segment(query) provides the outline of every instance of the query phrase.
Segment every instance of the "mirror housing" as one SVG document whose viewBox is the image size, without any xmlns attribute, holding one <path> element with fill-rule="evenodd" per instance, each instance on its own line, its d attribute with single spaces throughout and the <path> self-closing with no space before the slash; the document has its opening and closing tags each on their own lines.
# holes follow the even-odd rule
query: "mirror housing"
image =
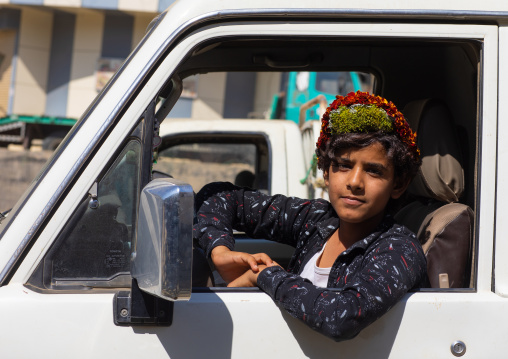
<svg viewBox="0 0 508 359">
<path fill-rule="evenodd" d="M 173 301 L 190 299 L 192 285 L 191 281 L 192 273 L 192 235 L 194 196 L 193 189 L 189 184 L 170 178 L 162 178 L 151 181 L 142 191 L 140 199 L 137 235 L 133 245 L 131 261 L 131 274 L 143 291 L 164 299 Z"/>
</svg>

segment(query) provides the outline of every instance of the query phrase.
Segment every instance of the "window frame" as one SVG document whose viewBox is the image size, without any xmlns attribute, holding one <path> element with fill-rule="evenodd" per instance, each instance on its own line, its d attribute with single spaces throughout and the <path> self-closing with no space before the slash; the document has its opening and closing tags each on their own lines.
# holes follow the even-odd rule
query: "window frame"
<svg viewBox="0 0 508 359">
<path fill-rule="evenodd" d="M 175 133 L 167 135 L 162 138 L 162 143 L 158 150 L 160 158 L 160 152 L 179 145 L 196 143 L 203 144 L 236 144 L 241 145 L 247 143 L 255 146 L 255 171 L 255 175 L 259 174 L 262 160 L 260 153 L 261 148 L 265 149 L 267 158 L 263 165 L 267 165 L 267 187 L 268 193 L 271 193 L 271 179 L 272 177 L 271 168 L 272 146 L 269 138 L 265 133 L 259 132 L 245 132 L 235 131 L 227 132 L 219 130 L 214 131 L 200 131 L 189 133 L 187 132 Z M 170 145 L 166 144 L 176 141 Z M 194 188 L 196 193 L 198 189 Z"/>
<path fill-rule="evenodd" d="M 497 106 L 497 87 L 491 84 L 497 84 L 497 27 L 485 25 L 466 25 L 462 27 L 455 25 L 427 24 L 374 24 L 356 23 L 320 24 L 316 26 L 312 21 L 304 24 L 291 22 L 287 23 L 272 23 L 258 24 L 230 23 L 226 26 L 219 24 L 208 26 L 198 30 L 179 43 L 162 61 L 149 80 L 125 111 L 119 124 L 114 130 L 116 134 L 106 138 L 105 147 L 99 149 L 83 173 L 86 179 L 109 157 L 110 149 L 122 138 L 126 128 L 132 128 L 128 125 L 136 119 L 154 96 L 165 80 L 170 77 L 178 63 L 189 54 L 196 45 L 212 38 L 221 38 L 235 36 L 279 36 L 341 36 L 345 37 L 368 36 L 374 39 L 388 37 L 443 39 L 444 38 L 462 40 L 476 39 L 483 42 L 483 57 L 481 62 L 479 132 L 479 154 L 478 183 L 476 215 L 478 245 L 477 252 L 478 269 L 476 278 L 478 291 L 491 290 L 493 243 L 494 229 L 492 224 L 494 219 L 495 181 L 495 163 L 486 155 L 496 153 L 495 142 L 488 139 L 494 138 L 497 130 L 496 112 Z M 46 247 L 54 240 L 56 223 L 50 229 L 47 225 L 27 257 L 13 277 L 13 281 L 22 281 L 33 269 L 30 261 L 44 254 Z M 78 180 L 56 212 L 60 217 L 58 222 L 62 225 L 68 217 L 60 212 L 75 207 L 78 198 L 82 198 L 82 181 Z"/>
</svg>

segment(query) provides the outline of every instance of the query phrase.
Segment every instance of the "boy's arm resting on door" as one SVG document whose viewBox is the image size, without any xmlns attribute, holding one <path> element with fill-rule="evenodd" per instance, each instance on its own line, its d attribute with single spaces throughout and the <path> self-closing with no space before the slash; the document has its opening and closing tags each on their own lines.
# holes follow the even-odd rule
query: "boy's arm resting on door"
<svg viewBox="0 0 508 359">
<path fill-rule="evenodd" d="M 198 239 L 199 246 L 204 249 L 207 256 L 210 256 L 212 249 L 218 246 L 224 246 L 233 251 L 234 247 L 233 228 L 244 232 L 253 238 L 262 238 L 296 246 L 302 227 L 312 221 L 317 221 L 328 212 L 323 209 L 330 205 L 325 202 L 291 198 L 281 195 L 271 196 L 245 188 L 238 187 L 226 182 L 217 182 L 206 185 L 196 196 L 195 204 L 196 212 L 196 223 L 194 227 L 194 238 Z"/>
<path fill-rule="evenodd" d="M 263 267 L 259 268 L 258 264 L 270 266 L 274 264 L 271 258 L 266 253 L 248 254 L 250 253 L 232 251 L 228 248 L 224 246 L 217 246 L 219 247 L 214 247 L 211 253 L 211 258 L 216 269 L 227 284 L 234 281 L 243 275 L 247 271 L 251 269 L 253 273 L 258 273 Z"/>
<path fill-rule="evenodd" d="M 307 280 L 295 274 L 290 274 L 277 265 L 263 269 L 257 277 L 257 285 L 293 316 L 301 320 L 312 328 L 338 341 L 353 338 L 363 329 L 389 310 L 411 289 L 417 286 L 426 279 L 426 261 L 419 244 L 411 233 L 398 234 L 387 231 L 378 252 L 364 255 L 362 270 L 350 276 L 343 287 L 338 290 L 317 287 Z M 276 240 L 295 246 L 310 222 L 309 230 L 317 222 L 326 216 L 328 203 L 293 199 L 282 196 L 268 196 L 261 193 L 240 188 L 228 183 L 216 183 L 205 186 L 196 197 L 196 204 L 198 221 L 194 228 L 195 236 L 209 256 L 213 248 L 222 245 L 234 249 L 233 228 L 244 231 L 252 237 Z"/>
<path fill-rule="evenodd" d="M 275 266 L 264 269 L 257 277 L 257 285 L 292 316 L 300 320 L 313 329 L 337 341 L 353 338 L 363 329 L 387 312 L 410 290 L 420 286 L 426 280 L 426 261 L 420 246 L 415 244 L 415 239 L 395 236 L 387 239 L 380 250 L 365 257 L 363 268 L 357 273 L 348 277 L 344 286 L 336 290 L 314 286 L 311 282 L 297 275 L 288 273 L 280 267 Z"/>
</svg>

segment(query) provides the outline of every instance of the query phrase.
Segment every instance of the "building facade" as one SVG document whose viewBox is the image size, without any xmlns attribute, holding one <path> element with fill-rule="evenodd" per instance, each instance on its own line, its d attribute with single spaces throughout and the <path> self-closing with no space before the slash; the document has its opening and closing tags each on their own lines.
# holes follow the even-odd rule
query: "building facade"
<svg viewBox="0 0 508 359">
<path fill-rule="evenodd" d="M 108 80 L 142 38 L 151 20 L 176 0 L 0 0 L 0 117 L 15 115 L 64 117 L 78 119 Z M 238 117 L 260 117 L 270 105 L 271 95 L 279 90 L 281 77 L 276 74 L 232 73 L 219 73 L 193 77 L 188 80 L 191 89 L 184 94 L 171 113 L 174 117 Z"/>
</svg>

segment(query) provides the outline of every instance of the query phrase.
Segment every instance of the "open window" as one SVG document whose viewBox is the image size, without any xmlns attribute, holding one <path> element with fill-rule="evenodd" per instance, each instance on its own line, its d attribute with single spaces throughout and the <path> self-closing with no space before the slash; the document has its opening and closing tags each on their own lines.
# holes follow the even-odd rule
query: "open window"
<svg viewBox="0 0 508 359">
<path fill-rule="evenodd" d="M 392 100 L 400 110 L 426 100 L 443 105 L 449 127 L 439 135 L 452 136 L 456 145 L 452 152 L 442 153 L 444 147 L 434 147 L 431 151 L 425 143 L 420 145 L 426 149 L 424 156 L 454 157 L 458 163 L 456 177 L 461 178 L 462 184 L 455 188 L 447 188 L 457 196 L 446 198 L 426 196 L 420 192 L 412 191 L 406 199 L 407 204 L 414 201 L 439 208 L 450 202 L 463 206 L 467 220 L 463 228 L 459 226 L 453 230 L 465 234 L 464 247 L 460 251 L 450 242 L 439 250 L 442 257 L 461 255 L 465 261 L 460 270 L 464 274 L 460 284 L 448 283 L 455 288 L 474 288 L 475 276 L 474 252 L 476 247 L 478 152 L 480 144 L 478 140 L 479 112 L 477 96 L 480 76 L 478 66 L 481 61 L 481 42 L 449 39 L 413 38 L 404 39 L 305 37 L 280 38 L 274 37 L 232 37 L 203 43 L 179 67 L 180 77 L 197 76 L 195 107 L 198 114 L 203 103 L 214 109 L 214 116 L 228 117 L 233 112 L 235 118 L 289 118 L 293 109 L 285 104 L 281 106 L 281 96 L 295 96 L 309 90 L 311 83 L 318 92 L 328 93 L 332 90 L 368 90 Z M 419 234 L 423 245 L 428 238 L 428 223 L 421 229 L 422 217 L 412 229 Z M 431 142 L 438 137 L 426 134 L 422 130 L 422 140 Z M 306 117 L 319 118 L 317 107 L 313 107 Z M 266 251 L 263 243 L 259 242 L 260 248 L 250 248 L 253 252 Z M 232 159 L 239 154 L 231 147 L 230 154 Z M 288 86 L 292 78 L 295 86 L 294 92 Z M 434 128 L 431 133 L 440 132 L 439 128 Z M 409 206 L 404 211 L 412 211 Z M 438 140 L 448 142 L 446 138 Z"/>
</svg>

